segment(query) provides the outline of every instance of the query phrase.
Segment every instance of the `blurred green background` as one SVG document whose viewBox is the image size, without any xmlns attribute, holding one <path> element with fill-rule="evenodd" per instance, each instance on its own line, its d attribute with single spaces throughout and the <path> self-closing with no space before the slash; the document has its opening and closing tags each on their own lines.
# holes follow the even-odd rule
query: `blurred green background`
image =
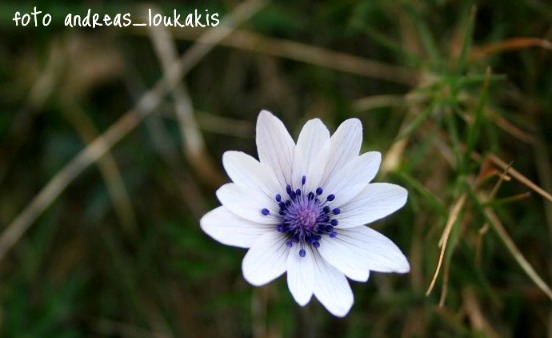
<svg viewBox="0 0 552 338">
<path fill-rule="evenodd" d="M 236 0 L 141 3 L 126 1 L 49 1 L 0 2 L 0 337 L 552 337 L 552 201 L 551 146 L 552 138 L 552 2 L 541 0 L 469 1 L 439 0 L 249 2 L 245 5 Z M 200 231 L 198 219 L 218 204 L 213 192 L 227 179 L 220 161 L 225 150 L 241 150 L 255 155 L 254 124 L 259 110 L 270 109 L 282 119 L 295 137 L 305 120 L 320 116 L 331 130 L 348 117 L 358 117 L 364 124 L 364 151 L 381 150 L 385 161 L 376 180 L 401 184 L 409 190 L 409 203 L 394 215 L 371 225 L 395 241 L 411 261 L 412 271 L 406 275 L 372 275 L 368 283 L 352 283 L 356 302 L 346 319 L 332 318 L 315 299 L 303 309 L 294 303 L 283 278 L 263 288 L 253 288 L 242 279 L 240 265 L 245 251 L 218 244 Z M 184 16 L 196 10 L 219 14 L 220 20 L 239 15 L 226 39 L 203 45 L 195 43 L 205 28 L 68 28 L 62 23 L 66 13 L 85 14 L 88 9 L 101 14 L 131 13 L 133 20 L 150 7 L 169 15 L 175 10 Z M 34 6 L 53 15 L 49 27 L 16 27 L 12 19 L 17 11 L 29 13 Z M 170 89 L 155 84 L 166 74 L 179 76 L 183 68 L 185 75 Z M 433 291 L 425 296 L 439 263 L 443 232 L 447 242 Z M 102 144 L 89 145 L 100 135 L 114 146 L 103 156 L 97 156 Z M 165 71 L 180 56 L 182 69 Z"/>
</svg>

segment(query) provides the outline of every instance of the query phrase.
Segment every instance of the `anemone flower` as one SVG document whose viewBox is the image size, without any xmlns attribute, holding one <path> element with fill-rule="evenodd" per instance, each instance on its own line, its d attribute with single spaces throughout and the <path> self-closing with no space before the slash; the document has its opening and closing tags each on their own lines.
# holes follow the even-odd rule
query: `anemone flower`
<svg viewBox="0 0 552 338">
<path fill-rule="evenodd" d="M 202 217 L 200 224 L 203 231 L 216 240 L 224 244 L 248 249 L 242 263 L 243 276 L 251 285 L 260 286 L 270 282 L 287 272 L 287 285 L 296 302 L 302 306 L 306 305 L 314 295 L 329 312 L 338 317 L 346 316 L 353 304 L 354 298 L 348 280 L 366 282 L 371 271 L 405 273 L 411 270 L 407 259 L 397 246 L 385 236 L 365 225 L 393 213 L 405 204 L 408 191 L 397 185 L 386 183 L 370 183 L 378 171 L 381 161 L 381 153 L 372 151 L 359 155 L 362 141 L 362 125 L 358 119 L 349 119 L 343 122 L 332 136 L 320 119 L 309 120 L 302 129 L 296 144 L 279 118 L 267 111 L 261 111 L 257 119 L 256 138 L 259 160 L 240 151 L 226 151 L 223 156 L 223 165 L 232 182 L 222 185 L 216 193 L 221 205 Z"/>
</svg>

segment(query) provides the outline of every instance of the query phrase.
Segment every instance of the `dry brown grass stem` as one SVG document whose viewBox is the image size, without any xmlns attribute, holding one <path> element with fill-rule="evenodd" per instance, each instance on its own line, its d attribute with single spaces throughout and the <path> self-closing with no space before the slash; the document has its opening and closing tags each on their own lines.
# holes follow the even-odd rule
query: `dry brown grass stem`
<svg viewBox="0 0 552 338">
<path fill-rule="evenodd" d="M 128 235 L 133 236 L 137 234 L 136 218 L 130 198 L 117 163 L 113 155 L 108 151 L 104 156 L 98 159 L 97 164 L 106 185 L 108 193 L 112 201 L 115 212 L 125 231 Z M 63 102 L 62 112 L 67 120 L 71 123 L 81 139 L 88 145 L 98 136 L 98 132 L 83 108 L 71 99 L 68 99 Z"/>
<path fill-rule="evenodd" d="M 365 97 L 357 100 L 353 102 L 353 109 L 357 111 L 365 111 L 377 108 L 382 108 L 396 106 L 406 106 L 408 102 L 404 96 L 400 95 L 372 95 L 374 96 Z"/>
<path fill-rule="evenodd" d="M 509 175 L 516 179 L 520 182 L 525 185 L 529 188 L 545 198 L 550 202 L 552 202 L 552 195 L 540 187 L 523 175 L 516 170 L 512 168 L 506 163 L 495 155 L 491 154 L 487 157 L 495 164 L 504 170 L 507 170 L 508 175 Z"/>
<path fill-rule="evenodd" d="M 552 42 L 543 39 L 537 38 L 528 37 L 526 38 L 513 38 L 491 43 L 486 44 L 478 47 L 474 47 L 470 50 L 469 57 L 470 60 L 478 60 L 489 56 L 494 54 L 533 47 L 538 47 L 549 50 L 552 50 Z"/>
<path fill-rule="evenodd" d="M 545 140 L 542 131 L 539 131 L 536 137 L 536 141 L 533 146 L 534 151 L 535 165 L 539 177 L 539 181 L 542 187 L 547 191 L 552 191 L 552 175 L 550 174 L 552 171 L 552 163 L 549 146 Z M 550 237 L 552 240 L 552 204 L 545 200 L 543 200 L 546 219 L 548 226 Z"/>
<path fill-rule="evenodd" d="M 439 307 L 443 307 L 445 303 L 446 297 L 448 293 L 449 277 L 450 265 L 450 261 L 445 261 L 444 263 L 443 280 L 440 298 L 438 305 Z"/>
<path fill-rule="evenodd" d="M 514 258 L 529 277 L 548 297 L 552 301 L 552 291 L 548 285 L 544 281 L 536 272 L 517 247 L 514 242 L 508 234 L 506 230 L 502 224 L 500 220 L 491 208 L 487 207 L 484 211 L 487 218 Z"/>
<path fill-rule="evenodd" d="M 258 0 L 250 0 L 241 4 L 223 20 L 220 26 L 206 31 L 199 37 L 194 45 L 176 62 L 171 65 L 169 69 L 153 88 L 143 95 L 134 108 L 128 111 L 105 132 L 99 136 L 78 154 L 59 171 L 7 227 L 0 238 L 0 261 L 6 253 L 21 237 L 35 220 L 44 212 L 75 178 L 79 175 L 90 165 L 98 160 L 112 147 L 133 129 L 156 108 L 163 96 L 177 85 L 182 77 L 206 55 L 214 46 L 231 33 L 235 26 L 247 19 L 263 6 L 266 1 Z"/>
<path fill-rule="evenodd" d="M 498 113 L 486 106 L 484 109 L 487 115 L 497 126 L 511 135 L 516 138 L 526 143 L 531 144 L 536 144 L 536 139 L 530 133 L 523 130 L 509 121 Z"/>
<path fill-rule="evenodd" d="M 433 289 L 440 271 L 443 261 L 448 241 L 452 228 L 455 223 L 466 200 L 466 194 L 463 194 L 456 202 L 452 208 L 447 221 L 445 228 L 441 237 L 438 244 L 441 248 L 441 250 L 438 262 L 437 267 L 432 280 L 426 292 L 426 297 L 431 293 Z"/>
<path fill-rule="evenodd" d="M 203 181 L 214 186 L 219 186 L 224 182 L 224 178 L 216 168 L 209 154 L 206 150 L 204 140 L 195 117 L 191 98 L 184 80 L 183 80 L 173 88 L 171 94 L 174 96 L 176 116 L 181 130 L 182 150 L 190 165 Z M 155 51 L 159 59 L 164 73 L 169 71 L 170 66 L 178 60 L 178 53 L 172 37 L 166 27 L 162 26 L 148 28 Z M 153 7 L 149 8 L 154 12 L 160 13 L 161 9 Z"/>
<path fill-rule="evenodd" d="M 207 130 L 211 132 L 223 135 L 226 135 L 238 138 L 252 138 L 255 131 L 254 124 L 250 121 L 231 118 L 213 114 L 206 112 L 201 112 L 197 117 L 199 124 L 203 130 Z"/>
<path fill-rule="evenodd" d="M 267 37 L 262 35 L 243 30 L 235 30 L 222 41 L 220 45 L 267 55 L 284 58 L 363 76 L 379 79 L 410 86 L 416 86 L 419 82 L 421 75 L 418 71 L 408 68 L 395 66 L 341 52 L 337 52 L 292 41 Z M 178 39 L 195 40 L 200 31 L 196 29 L 173 29 L 173 35 Z M 141 28 L 133 28 L 133 31 L 139 34 L 145 34 L 145 30 Z"/>
<path fill-rule="evenodd" d="M 470 287 L 468 287 L 463 290 L 462 294 L 463 306 L 464 310 L 470 321 L 471 325 L 476 331 L 480 331 L 484 333 L 486 337 L 493 338 L 497 338 L 501 336 L 490 326 L 488 321 L 485 317 L 481 308 L 474 290 Z"/>
<path fill-rule="evenodd" d="M 140 115 L 132 113 L 127 113 L 111 126 L 105 133 L 98 137 L 64 166 L 32 200 L 25 208 L 5 230 L 0 238 L 0 261 L 6 253 L 26 231 L 30 226 L 76 177 L 90 165 L 96 161 L 108 151 L 108 149 L 120 140 L 125 135 L 136 126 L 141 119 Z"/>
<path fill-rule="evenodd" d="M 552 300 L 552 292 L 548 285 L 539 276 L 517 247 L 492 209 L 487 206 L 484 210 L 485 215 L 514 258 L 534 283 Z M 500 178 L 493 188 L 489 195 L 486 197 L 486 201 L 493 199 L 503 182 L 503 177 L 512 174 L 513 169 L 512 169 L 510 164 L 506 165 L 504 162 L 504 175 L 501 175 Z"/>
</svg>

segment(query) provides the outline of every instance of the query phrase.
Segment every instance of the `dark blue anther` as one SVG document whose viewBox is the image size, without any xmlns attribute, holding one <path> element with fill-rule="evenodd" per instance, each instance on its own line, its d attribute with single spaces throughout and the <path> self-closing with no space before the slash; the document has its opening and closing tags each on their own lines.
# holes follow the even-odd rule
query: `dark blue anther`
<svg viewBox="0 0 552 338">
<path fill-rule="evenodd" d="M 332 225 L 329 225 L 325 226 L 325 231 L 329 233 L 333 232 L 333 228 L 334 229 Z"/>
<path fill-rule="evenodd" d="M 292 242 L 291 241 L 287 241 L 286 244 L 287 247 L 291 248 L 292 246 Z"/>
<path fill-rule="evenodd" d="M 335 195 L 333 194 L 331 194 L 327 196 L 327 200 L 329 201 L 333 201 L 335 199 Z"/>
<path fill-rule="evenodd" d="M 332 232 L 328 235 L 332 238 L 334 238 L 338 235 L 337 234 L 336 232 Z"/>
<path fill-rule="evenodd" d="M 277 202 L 281 202 L 281 195 L 279 194 L 278 193 L 275 197 L 275 198 Z"/>
<path fill-rule="evenodd" d="M 329 216 L 325 216 L 327 217 L 324 217 L 324 222 L 329 222 L 330 221 L 330 217 Z"/>
<path fill-rule="evenodd" d="M 299 254 L 301 257 L 305 257 L 306 253 L 307 252 L 303 249 L 302 248 L 299 252 Z"/>
<path fill-rule="evenodd" d="M 329 206 L 325 206 L 323 209 L 324 214 L 325 213 L 329 213 L 330 211 L 330 207 Z"/>
<path fill-rule="evenodd" d="M 286 204 L 283 202 L 279 202 L 279 206 L 282 210 L 283 209 L 286 207 Z"/>
<path fill-rule="evenodd" d="M 292 189 L 290 185 L 287 185 L 286 187 L 286 191 L 289 195 L 292 191 Z"/>
<path fill-rule="evenodd" d="M 319 195 L 321 195 L 323 193 L 323 189 L 320 187 L 319 186 L 316 190 L 316 194 Z"/>
<path fill-rule="evenodd" d="M 319 248 L 320 247 L 320 243 L 317 241 L 316 241 L 312 243 L 315 248 Z"/>
<path fill-rule="evenodd" d="M 295 192 L 295 193 L 297 196 L 301 196 L 301 190 L 299 189 L 298 188 Z"/>
<path fill-rule="evenodd" d="M 306 181 L 306 176 L 302 176 L 302 185 L 305 185 Z"/>
<path fill-rule="evenodd" d="M 309 192 L 308 195 L 308 199 L 310 200 L 314 199 L 314 193 L 313 192 Z"/>
<path fill-rule="evenodd" d="M 289 193 L 290 198 L 293 200 L 296 198 L 296 193 L 292 191 Z"/>
<path fill-rule="evenodd" d="M 332 212 L 335 216 L 336 215 L 340 214 L 340 209 L 338 208 L 334 208 Z"/>
<path fill-rule="evenodd" d="M 338 220 L 334 219 L 332 219 L 330 223 L 332 226 L 337 226 L 338 224 Z"/>
<path fill-rule="evenodd" d="M 270 214 L 270 211 L 266 208 L 264 208 L 261 210 L 262 214 L 266 216 Z"/>
<path fill-rule="evenodd" d="M 280 210 L 279 213 L 279 215 L 284 216 L 286 214 L 284 210 Z"/>
</svg>

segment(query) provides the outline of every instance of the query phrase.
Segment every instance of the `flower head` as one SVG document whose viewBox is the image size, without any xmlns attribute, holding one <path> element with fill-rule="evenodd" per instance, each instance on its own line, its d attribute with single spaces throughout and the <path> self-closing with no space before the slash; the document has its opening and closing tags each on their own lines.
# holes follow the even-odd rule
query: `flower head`
<svg viewBox="0 0 552 338">
<path fill-rule="evenodd" d="M 221 243 L 249 249 L 242 262 L 242 272 L 248 282 L 257 286 L 266 284 L 287 272 L 287 281 L 290 291 L 297 303 L 304 307 L 314 295 L 334 316 L 346 316 L 353 303 L 353 295 L 347 279 L 364 282 L 368 280 L 370 271 L 406 273 L 410 268 L 407 259 L 396 245 L 386 237 L 365 225 L 393 213 L 405 204 L 408 192 L 400 186 L 387 183 L 370 183 L 377 173 L 381 160 L 380 152 L 369 152 L 359 155 L 362 141 L 362 127 L 358 118 L 344 121 L 330 138 L 330 132 L 319 119 L 310 120 L 303 127 L 296 144 L 281 121 L 268 111 L 261 111 L 257 120 L 256 138 L 259 161 L 243 152 L 228 151 L 223 154 L 223 165 L 232 182 L 218 188 L 217 196 L 222 205 L 203 216 L 199 224 L 206 233 Z"/>
</svg>

